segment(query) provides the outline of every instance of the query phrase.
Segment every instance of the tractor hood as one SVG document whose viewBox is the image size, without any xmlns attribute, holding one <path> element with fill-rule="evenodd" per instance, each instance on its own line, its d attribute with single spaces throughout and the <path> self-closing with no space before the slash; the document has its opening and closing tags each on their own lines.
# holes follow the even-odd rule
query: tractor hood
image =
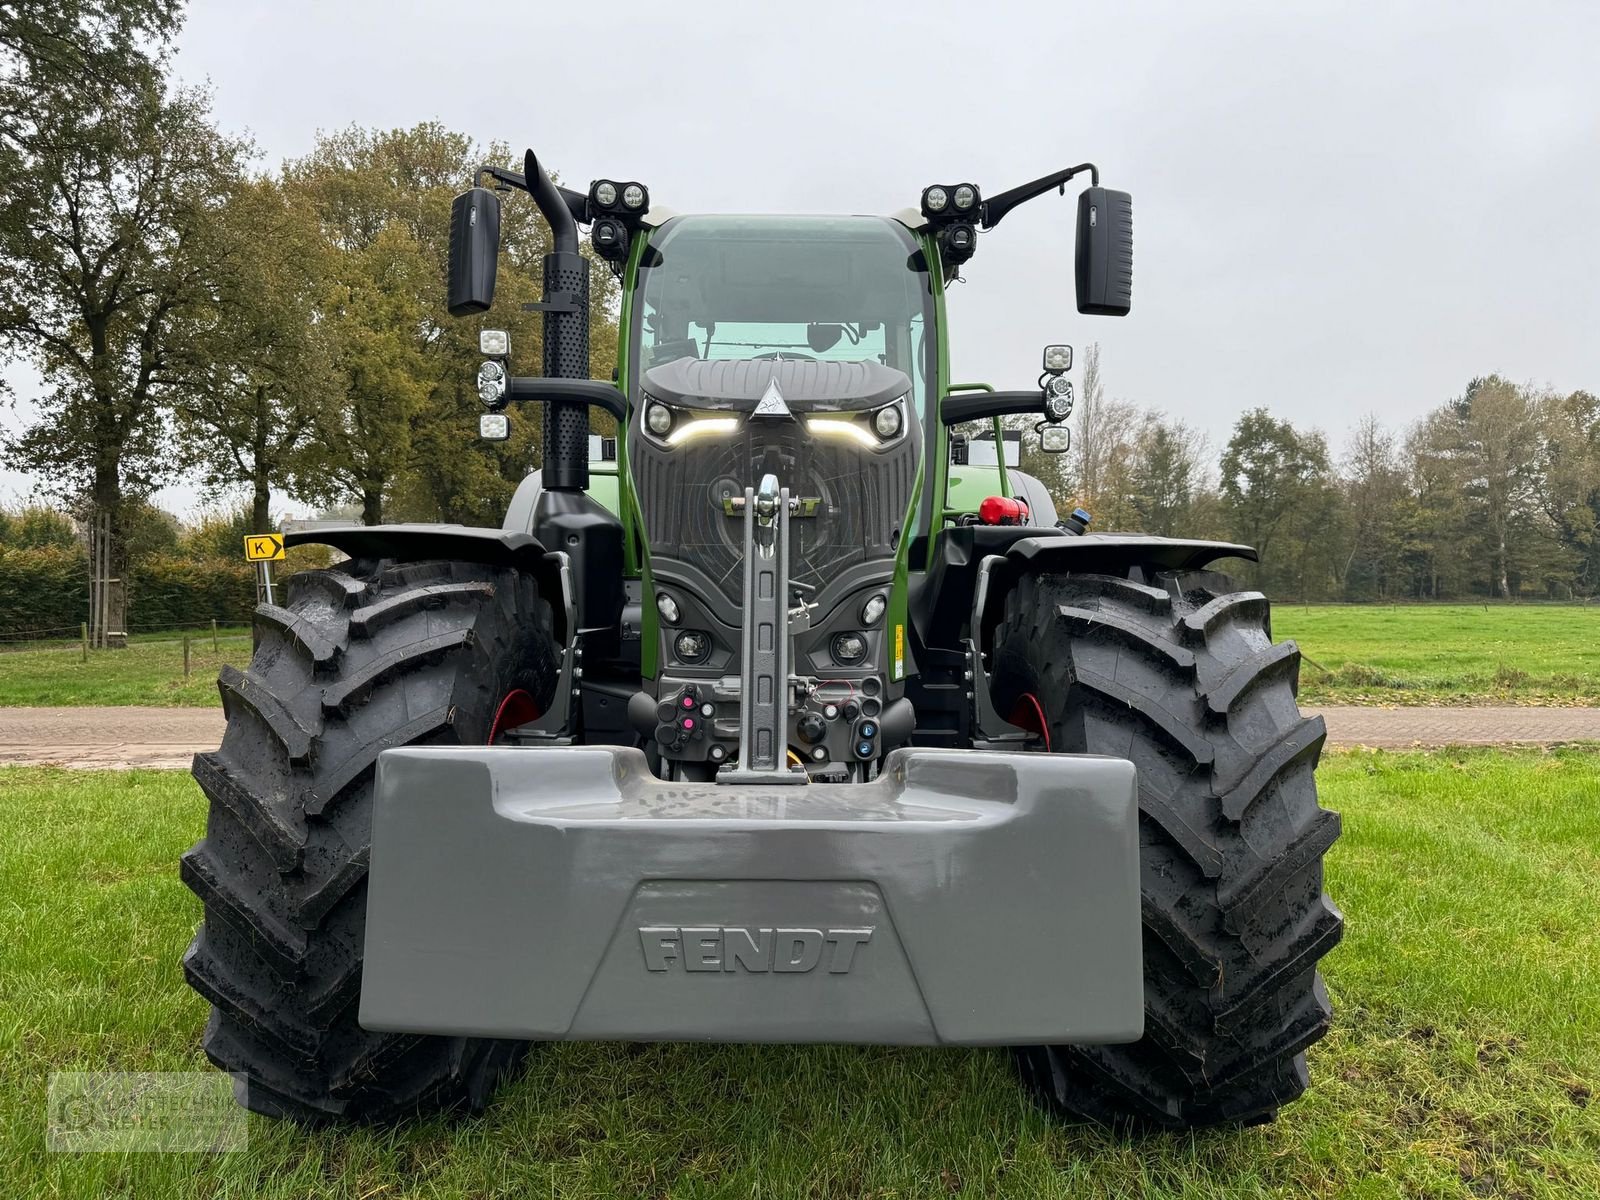
<svg viewBox="0 0 1600 1200">
<path fill-rule="evenodd" d="M 783 405 L 794 412 L 859 411 L 876 408 L 905 396 L 913 386 L 904 372 L 875 361 L 822 361 L 780 358 L 705 360 L 687 356 L 651 368 L 642 375 L 645 395 L 673 406 L 752 413 L 764 402 L 773 403 L 770 394 L 774 388 Z"/>
</svg>

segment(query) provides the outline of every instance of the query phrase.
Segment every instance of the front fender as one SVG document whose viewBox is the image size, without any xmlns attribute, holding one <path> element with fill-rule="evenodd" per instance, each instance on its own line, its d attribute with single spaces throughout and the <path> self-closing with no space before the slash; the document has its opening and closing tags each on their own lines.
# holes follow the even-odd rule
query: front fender
<svg viewBox="0 0 1600 1200">
<path fill-rule="evenodd" d="M 411 523 L 369 526 L 359 524 L 335 525 L 300 529 L 284 534 L 285 545 L 326 544 L 353 558 L 390 559 L 405 562 L 444 559 L 513 567 L 532 574 L 560 622 L 563 597 L 559 558 L 549 553 L 535 537 L 525 532 L 447 524 Z"/>
<path fill-rule="evenodd" d="M 1003 560 L 992 566 L 980 630 L 991 629 L 1008 591 L 1024 575 L 1068 572 L 1125 575 L 1135 566 L 1150 571 L 1198 569 L 1227 556 L 1257 561 L 1256 551 L 1248 546 L 1211 540 L 1170 538 L 1139 534 L 1106 533 L 1077 536 L 1038 527 L 960 526 L 938 532 L 927 576 L 913 584 L 910 612 L 922 645 L 955 649 L 970 623 L 979 565 L 993 555 Z"/>
</svg>

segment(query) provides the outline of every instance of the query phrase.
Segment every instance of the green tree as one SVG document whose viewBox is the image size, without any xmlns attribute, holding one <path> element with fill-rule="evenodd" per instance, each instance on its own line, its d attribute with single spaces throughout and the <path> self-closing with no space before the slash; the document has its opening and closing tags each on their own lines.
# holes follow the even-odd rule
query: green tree
<svg viewBox="0 0 1600 1200">
<path fill-rule="evenodd" d="M 1136 436 L 1131 470 L 1132 502 L 1142 532 L 1168 537 L 1189 530 L 1196 500 L 1204 485 L 1205 469 L 1205 436 L 1179 420 L 1167 420 L 1159 413 L 1149 413 L 1144 416 Z"/>
<path fill-rule="evenodd" d="M 197 458 L 208 493 L 214 497 L 245 487 L 251 495 L 250 530 L 271 529 L 270 490 L 285 488 L 296 474 L 309 432 L 337 400 L 332 330 L 318 309 L 324 295 L 328 250 L 309 211 L 290 204 L 279 183 L 265 178 L 239 181 L 200 233 L 215 264 L 215 304 L 193 313 L 194 326 L 179 353 L 186 357 L 173 405 L 182 441 Z"/>
<path fill-rule="evenodd" d="M 1541 405 L 1543 443 L 1540 468 L 1543 484 L 1539 504 L 1568 560 L 1562 583 L 1586 596 L 1600 590 L 1600 398 L 1581 389 L 1564 397 L 1550 396 Z"/>
<path fill-rule="evenodd" d="M 1403 586 L 1403 557 L 1406 527 L 1413 506 L 1396 438 L 1373 414 L 1363 416 L 1352 435 L 1345 452 L 1341 478 L 1350 537 L 1340 573 L 1347 599 L 1388 598 Z"/>
<path fill-rule="evenodd" d="M 1232 534 L 1240 541 L 1255 547 L 1262 560 L 1257 574 L 1263 581 L 1298 582 L 1303 590 L 1321 582 L 1307 577 L 1307 566 L 1317 555 L 1307 556 L 1303 535 L 1317 537 L 1328 516 L 1329 463 L 1325 441 L 1319 432 L 1300 433 L 1288 422 L 1273 418 L 1265 408 L 1256 408 L 1241 415 L 1221 458 L 1221 494 Z M 1280 551 L 1279 539 L 1291 543 Z"/>
<path fill-rule="evenodd" d="M 51 494 L 82 502 L 109 521 L 111 574 L 124 575 L 119 536 L 124 498 L 147 496 L 176 466 L 167 444 L 164 404 L 178 378 L 178 345 L 191 327 L 190 312 L 212 304 L 211 263 L 205 260 L 197 230 L 238 174 L 245 144 L 221 136 L 210 123 L 207 96 L 191 89 L 166 93 L 159 79 L 148 79 L 104 108 L 87 92 L 79 108 L 66 103 L 34 117 L 35 130 L 7 167 L 12 186 L 0 200 L 0 349 L 36 365 L 47 387 L 34 420 L 0 445 L 14 465 L 40 474 Z"/>
<path fill-rule="evenodd" d="M 0 549 L 38 549 L 42 548 L 71 549 L 79 543 L 76 527 L 70 518 L 55 509 L 38 505 L 29 505 L 15 512 L 0 511 Z"/>
<path fill-rule="evenodd" d="M 93 136 L 99 117 L 118 107 L 122 93 L 142 90 L 159 81 L 165 51 L 181 22 L 180 0 L 5 0 L 0 3 L 0 193 L 6 192 L 33 169 L 35 158 L 46 151 L 61 129 L 54 115 L 64 110 L 78 114 L 79 136 Z"/>
<path fill-rule="evenodd" d="M 334 256 L 323 309 L 335 342 L 341 401 L 312 432 L 312 451 L 301 469 L 298 492 L 322 504 L 357 503 L 369 524 L 391 510 L 404 518 L 498 523 L 513 490 L 538 454 L 540 413 L 513 414 L 514 437 L 505 444 L 483 443 L 476 434 L 479 406 L 474 388 L 478 329 L 491 325 L 511 332 L 515 370 L 535 374 L 541 358 L 540 319 L 522 309 L 541 295 L 541 258 L 549 247 L 548 231 L 527 197 L 510 198 L 503 209 L 502 252 L 496 309 L 483 319 L 456 320 L 443 307 L 450 204 L 483 160 L 508 161 L 505 146 L 483 151 L 467 138 L 430 123 L 407 130 L 347 130 L 322 137 L 311 154 L 285 167 L 286 187 L 311 207 Z M 594 271 L 591 292 L 593 371 L 605 378 L 614 364 L 616 289 L 607 271 Z"/>
</svg>

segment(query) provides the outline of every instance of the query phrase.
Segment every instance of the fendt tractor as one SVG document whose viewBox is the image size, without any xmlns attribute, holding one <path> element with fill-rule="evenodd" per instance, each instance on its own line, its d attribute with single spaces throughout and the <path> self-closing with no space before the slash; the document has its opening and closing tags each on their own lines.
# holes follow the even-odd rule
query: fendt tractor
<svg viewBox="0 0 1600 1200">
<path fill-rule="evenodd" d="M 653 203 L 643 182 L 598 179 L 583 193 L 556 185 L 529 151 L 522 173 L 485 165 L 452 208 L 448 309 L 459 317 L 488 311 L 495 287 L 502 193 L 528 192 L 553 232 L 544 271 L 542 375 L 515 375 L 505 332 L 480 329 L 481 435 L 504 438 L 512 405 L 542 405 L 543 466 L 520 483 L 501 529 L 414 524 L 317 528 L 286 540 L 329 544 L 348 558 L 288 578 L 286 603 L 257 608 L 258 647 L 247 671 L 223 668 L 226 735 L 193 769 L 211 804 L 206 836 L 181 863 L 205 917 L 183 966 L 213 1008 L 203 1044 L 251 1110 L 296 1119 L 387 1119 L 443 1104 L 480 1108 L 532 1042 L 571 1039 L 1013 1046 L 1023 1079 L 1052 1107 L 1084 1118 L 1168 1128 L 1265 1121 L 1307 1086 L 1305 1049 L 1327 1031 L 1331 1009 L 1316 964 L 1341 936 L 1341 916 L 1323 893 L 1323 858 L 1340 825 L 1316 800 L 1314 772 L 1325 728 L 1297 710 L 1298 649 L 1271 639 L 1267 600 L 1207 568 L 1256 555 L 1245 545 L 1093 531 L 1082 509 L 1059 518 L 1044 487 L 1008 466 L 1000 417 L 1029 413 L 1042 451 L 1068 447 L 1071 347 L 1047 346 L 1035 386 L 1010 392 L 951 380 L 944 290 L 1014 207 L 1089 176 L 1075 206 L 1077 311 L 1122 317 L 1131 310 L 1131 201 L 1085 163 L 987 197 L 971 182 L 926 186 L 918 208 L 887 216 L 678 215 Z M 589 263 L 621 278 L 620 342 L 613 381 L 589 378 Z M 615 436 L 591 437 L 591 408 L 615 418 Z"/>
</svg>

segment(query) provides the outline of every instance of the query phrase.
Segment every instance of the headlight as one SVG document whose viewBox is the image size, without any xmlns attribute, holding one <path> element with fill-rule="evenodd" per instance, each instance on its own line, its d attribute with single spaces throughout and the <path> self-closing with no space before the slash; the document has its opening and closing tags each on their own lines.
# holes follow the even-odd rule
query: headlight
<svg viewBox="0 0 1600 1200">
<path fill-rule="evenodd" d="M 858 422 L 847 419 L 810 417 L 806 419 L 806 429 L 812 436 L 850 439 L 869 449 L 876 449 L 878 443 L 871 433 Z"/>
<path fill-rule="evenodd" d="M 505 387 L 505 369 L 498 361 L 490 360 L 481 364 L 476 379 L 478 395 L 484 406 L 493 409 L 503 407 Z"/>
<path fill-rule="evenodd" d="M 480 353 L 485 356 L 498 357 L 509 357 L 509 336 L 505 330 L 484 329 L 479 332 Z"/>
<path fill-rule="evenodd" d="M 656 403 L 650 403 L 646 409 L 644 418 L 646 426 L 650 432 L 664 438 L 673 425 L 673 419 L 671 412 L 663 405 Z"/>
<path fill-rule="evenodd" d="M 900 410 L 896 403 L 877 410 L 873 417 L 873 426 L 880 437 L 886 440 L 897 436 L 901 430 L 902 422 Z"/>
<path fill-rule="evenodd" d="M 970 209 L 975 205 L 977 198 L 976 189 L 971 185 L 963 184 L 957 186 L 954 190 L 952 199 L 956 209 L 964 212 Z"/>
<path fill-rule="evenodd" d="M 674 643 L 675 652 L 678 659 L 686 663 L 697 663 L 705 657 L 709 649 L 709 640 L 706 634 L 700 631 L 687 630 L 678 634 Z"/>
<path fill-rule="evenodd" d="M 854 632 L 836 634 L 830 648 L 833 659 L 841 665 L 853 665 L 862 661 L 867 654 L 867 640 L 862 634 Z"/>
<path fill-rule="evenodd" d="M 645 203 L 645 192 L 642 186 L 636 183 L 627 185 L 623 190 L 622 195 L 623 204 L 630 209 L 641 209 Z"/>
<path fill-rule="evenodd" d="M 676 446 L 690 440 L 710 436 L 727 436 L 737 431 L 739 424 L 738 419 L 733 417 L 703 418 L 690 420 L 680 426 L 666 439 L 669 446 Z"/>
<path fill-rule="evenodd" d="M 480 437 L 485 440 L 503 441 L 508 439 L 510 434 L 509 418 L 503 413 L 486 413 L 480 415 Z"/>
<path fill-rule="evenodd" d="M 675 599 L 668 593 L 662 592 L 657 594 L 656 601 L 658 612 L 664 621 L 669 624 L 674 624 L 681 618 L 681 611 Z"/>
<path fill-rule="evenodd" d="M 923 201 L 924 210 L 929 213 L 943 212 L 948 203 L 948 195 L 944 187 L 934 186 L 929 188 L 924 192 Z"/>
<path fill-rule="evenodd" d="M 876 624 L 883 615 L 886 609 L 886 598 L 881 594 L 872 595 L 864 604 L 859 615 L 863 624 L 869 626 Z"/>
<path fill-rule="evenodd" d="M 594 198 L 601 207 L 610 207 L 616 203 L 618 194 L 616 185 L 609 181 L 601 180 L 594 186 Z"/>
<path fill-rule="evenodd" d="M 1073 408 L 1074 400 L 1072 383 L 1063 376 L 1057 375 L 1050 378 L 1044 386 L 1044 405 L 1046 417 L 1053 422 L 1060 422 L 1070 416 Z"/>
</svg>

